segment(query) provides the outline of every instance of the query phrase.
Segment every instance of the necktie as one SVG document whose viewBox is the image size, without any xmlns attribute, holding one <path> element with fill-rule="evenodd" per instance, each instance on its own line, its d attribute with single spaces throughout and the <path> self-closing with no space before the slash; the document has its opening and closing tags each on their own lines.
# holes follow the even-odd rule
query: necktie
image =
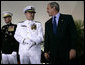
<svg viewBox="0 0 85 65">
<path fill-rule="evenodd" d="M 57 30 L 56 20 L 56 16 L 54 16 L 53 20 L 54 18 L 53 23 L 53 31 L 55 35 Z"/>
</svg>

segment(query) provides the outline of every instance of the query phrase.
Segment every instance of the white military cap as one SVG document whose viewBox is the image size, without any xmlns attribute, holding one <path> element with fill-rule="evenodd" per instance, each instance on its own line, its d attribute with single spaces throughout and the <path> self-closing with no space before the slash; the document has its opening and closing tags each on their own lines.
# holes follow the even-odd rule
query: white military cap
<svg viewBox="0 0 85 65">
<path fill-rule="evenodd" d="M 36 9 L 32 6 L 28 6 L 24 8 L 24 13 L 29 12 L 36 13 L 35 10 Z"/>
<path fill-rule="evenodd" d="M 10 12 L 3 12 L 3 18 L 10 16 L 12 16 L 14 15 Z"/>
</svg>

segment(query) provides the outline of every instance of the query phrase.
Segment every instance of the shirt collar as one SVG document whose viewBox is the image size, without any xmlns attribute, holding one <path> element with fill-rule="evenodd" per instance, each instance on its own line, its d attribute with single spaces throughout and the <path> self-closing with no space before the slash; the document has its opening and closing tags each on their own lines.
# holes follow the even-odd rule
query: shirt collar
<svg viewBox="0 0 85 65">
<path fill-rule="evenodd" d="M 60 13 L 58 13 L 54 16 L 56 16 L 56 23 L 58 24 Z M 52 18 L 52 22 L 53 24 L 54 15 Z"/>
<path fill-rule="evenodd" d="M 59 19 L 60 13 L 58 13 L 55 15 L 57 19 Z M 53 17 L 54 19 L 54 16 Z"/>
</svg>

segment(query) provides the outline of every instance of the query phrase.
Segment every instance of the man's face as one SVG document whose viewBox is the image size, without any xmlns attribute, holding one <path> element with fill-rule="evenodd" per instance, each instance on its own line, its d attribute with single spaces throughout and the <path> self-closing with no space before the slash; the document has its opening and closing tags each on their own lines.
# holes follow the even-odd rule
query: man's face
<svg viewBox="0 0 85 65">
<path fill-rule="evenodd" d="M 28 20 L 34 20 L 35 13 L 26 12 L 25 15 Z"/>
<path fill-rule="evenodd" d="M 49 3 L 47 6 L 47 12 L 49 16 L 53 16 L 54 11 L 55 11 L 53 7 L 52 9 Z"/>
<path fill-rule="evenodd" d="M 49 16 L 55 16 L 53 15 L 57 14 L 58 11 L 57 11 L 54 6 L 53 9 L 50 5 L 49 3 L 47 6 L 47 12 Z"/>
<path fill-rule="evenodd" d="M 11 17 L 5 17 L 4 19 L 5 23 L 10 23 L 12 19 Z"/>
</svg>

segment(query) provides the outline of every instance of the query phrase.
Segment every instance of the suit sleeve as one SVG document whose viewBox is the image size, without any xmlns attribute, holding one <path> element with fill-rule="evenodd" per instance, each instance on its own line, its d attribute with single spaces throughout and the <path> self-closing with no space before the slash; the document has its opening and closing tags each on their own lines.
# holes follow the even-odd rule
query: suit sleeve
<svg viewBox="0 0 85 65">
<path fill-rule="evenodd" d="M 76 27 L 72 16 L 70 14 L 69 19 L 69 27 L 70 35 L 71 45 L 71 49 L 76 49 L 77 39 L 77 35 L 78 37 Z"/>
<path fill-rule="evenodd" d="M 49 32 L 47 23 L 45 23 L 45 39 L 44 48 L 44 52 L 49 52 Z"/>
</svg>

